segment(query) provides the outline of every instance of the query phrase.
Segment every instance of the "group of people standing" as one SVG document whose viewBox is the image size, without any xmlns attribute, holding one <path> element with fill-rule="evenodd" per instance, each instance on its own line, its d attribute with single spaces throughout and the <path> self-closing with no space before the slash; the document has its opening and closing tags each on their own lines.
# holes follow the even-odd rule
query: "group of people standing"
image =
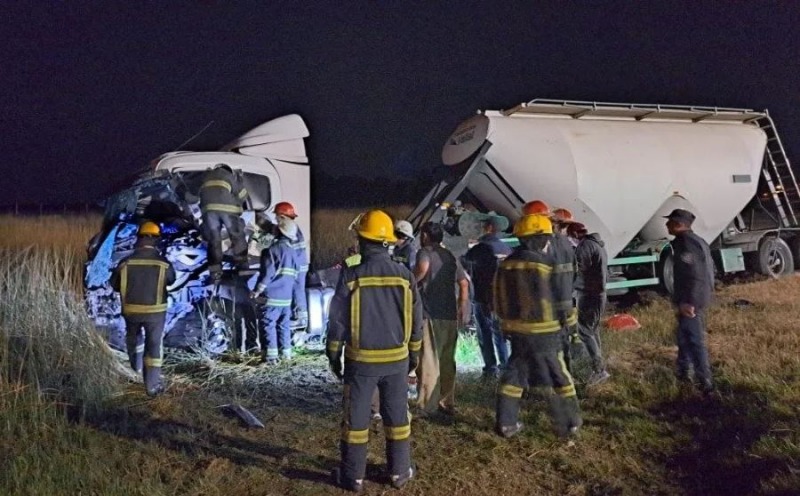
<svg viewBox="0 0 800 496">
<path fill-rule="evenodd" d="M 530 387 L 550 388 L 549 409 L 557 435 L 567 439 L 576 435 L 583 423 L 569 359 L 574 342 L 582 342 L 593 366 L 586 385 L 598 384 L 609 379 L 598 331 L 606 300 L 607 256 L 600 235 L 590 232 L 565 209 L 550 210 L 541 200 L 526 203 L 512 231 L 520 244 L 512 249 L 497 234 L 504 229 L 500 218 L 490 216 L 483 224 L 483 235 L 464 257 L 465 271 L 458 259 L 443 246 L 443 226 L 427 222 L 420 229 L 420 251 L 410 249 L 413 231 L 404 220 L 393 225 L 391 218 L 380 210 L 369 211 L 351 225 L 358 235 L 359 253 L 344 267 L 331 304 L 326 353 L 332 370 L 344 383 L 344 414 L 340 444 L 341 462 L 331 475 L 338 486 L 357 493 L 363 489 L 371 408 L 378 409 L 384 424 L 387 463 L 392 486 L 400 488 L 416 475 L 416 466 L 412 463 L 409 444 L 411 419 L 407 399 L 407 375 L 416 373 L 420 390 L 411 412 L 423 416 L 435 410 L 452 415 L 455 410 L 455 347 L 459 329 L 468 320 L 470 280 L 474 286 L 474 312 L 480 327 L 479 337 L 486 376 L 500 375 L 496 399 L 496 433 L 511 438 L 524 428 L 518 417 L 522 397 Z M 685 379 L 694 369 L 695 378 L 704 393 L 713 390 L 704 339 L 703 311 L 713 290 L 713 266 L 707 244 L 690 230 L 695 216 L 681 209 L 667 215 L 669 232 L 677 238 L 672 244 L 677 258 L 674 302 L 678 310 L 678 378 Z"/>
<path fill-rule="evenodd" d="M 302 325 L 308 318 L 305 283 L 309 260 L 303 233 L 295 221 L 297 214 L 291 202 L 279 202 L 274 209 L 274 222 L 263 220 L 259 226 L 274 237 L 274 242 L 260 253 L 259 271 L 253 291 L 240 296 L 251 308 L 256 301 L 260 314 L 256 320 L 260 345 L 261 363 L 273 364 L 292 357 L 290 322 L 293 318 Z M 157 222 L 143 221 L 139 226 L 137 242 L 133 253 L 115 268 L 110 281 L 112 288 L 120 294 L 123 317 L 126 323 L 126 343 L 132 369 L 143 374 L 147 395 L 156 396 L 164 390 L 161 378 L 164 327 L 167 309 L 167 288 L 175 281 L 175 270 L 159 250 L 161 231 Z M 218 288 L 223 279 L 222 228 L 228 232 L 234 267 L 231 278 L 243 281 L 250 277 L 244 224 L 241 216 L 248 194 L 241 177 L 225 164 L 218 164 L 204 173 L 199 192 L 203 235 L 207 244 L 208 267 L 211 280 Z"/>
</svg>

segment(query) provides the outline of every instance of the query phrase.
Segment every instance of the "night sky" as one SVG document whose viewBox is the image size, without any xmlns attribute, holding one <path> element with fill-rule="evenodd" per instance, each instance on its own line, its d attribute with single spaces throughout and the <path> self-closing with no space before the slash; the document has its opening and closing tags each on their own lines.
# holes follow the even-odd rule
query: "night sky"
<svg viewBox="0 0 800 496">
<path fill-rule="evenodd" d="M 0 204 L 85 202 L 101 199 L 114 185 L 162 153 L 174 150 L 211 121 L 213 125 L 184 149 L 214 150 L 261 122 L 289 113 L 300 113 L 311 130 L 308 151 L 314 171 L 330 174 L 362 174 L 379 178 L 421 173 L 438 164 L 442 143 L 459 122 L 479 109 L 507 108 L 535 97 L 623 102 L 709 105 L 769 109 L 795 163 L 800 164 L 800 34 L 800 2 L 464 2 L 234 2 L 72 2 L 33 2 L 3 2 L 0 13 L 3 108 L 1 115 L 3 196 Z"/>
</svg>

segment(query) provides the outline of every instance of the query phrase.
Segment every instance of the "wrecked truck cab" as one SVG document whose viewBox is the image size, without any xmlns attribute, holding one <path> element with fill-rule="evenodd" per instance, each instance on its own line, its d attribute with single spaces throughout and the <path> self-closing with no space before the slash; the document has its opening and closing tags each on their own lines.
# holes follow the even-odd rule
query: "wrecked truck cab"
<svg viewBox="0 0 800 496">
<path fill-rule="evenodd" d="M 300 116 L 290 115 L 262 124 L 217 152 L 194 152 L 180 151 L 163 154 L 151 163 L 152 170 L 136 179 L 130 186 L 112 195 L 107 201 L 101 230 L 89 243 L 84 283 L 88 313 L 113 348 L 125 350 L 125 326 L 119 296 L 110 286 L 110 277 L 114 268 L 134 250 L 138 225 L 144 218 L 156 222 L 162 228 L 161 251 L 176 270 L 176 281 L 168 289 L 168 306 L 164 335 L 164 346 L 202 350 L 213 355 L 230 349 L 236 334 L 241 335 L 242 305 L 249 305 L 248 294 L 256 280 L 260 252 L 271 243 L 272 237 L 257 226 L 265 220 L 274 222 L 273 206 L 280 201 L 291 201 L 302 214 L 297 220 L 306 237 L 310 240 L 310 173 L 303 139 L 310 134 Z M 220 284 L 214 285 L 209 278 L 206 243 L 201 234 L 202 221 L 199 202 L 199 192 L 203 174 L 217 163 L 226 163 L 241 177 L 249 194 L 242 217 L 247 238 L 250 270 L 240 275 L 228 261 L 223 261 L 223 270 L 228 269 Z M 309 308 L 314 326 L 301 335 L 320 334 L 326 323 L 326 308 Z M 227 251 L 230 244 L 223 232 L 223 250 Z M 320 291 L 310 287 L 309 292 Z"/>
</svg>

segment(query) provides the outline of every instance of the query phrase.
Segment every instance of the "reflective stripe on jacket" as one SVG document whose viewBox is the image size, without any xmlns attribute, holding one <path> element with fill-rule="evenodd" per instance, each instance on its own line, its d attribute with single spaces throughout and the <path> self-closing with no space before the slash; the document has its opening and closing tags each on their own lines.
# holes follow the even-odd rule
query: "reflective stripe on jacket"
<svg viewBox="0 0 800 496">
<path fill-rule="evenodd" d="M 246 199 L 248 194 L 239 177 L 223 168 L 209 170 L 204 174 L 199 194 L 201 203 L 201 211 L 211 211 L 238 214 L 242 212 L 242 202 Z"/>
<path fill-rule="evenodd" d="M 560 341 L 559 337 L 562 326 L 553 302 L 552 279 L 555 273 L 554 259 L 545 251 L 552 248 L 552 242 L 544 238 L 542 250 L 536 250 L 525 244 L 530 238 L 521 240 L 521 245 L 507 258 L 500 263 L 494 282 L 494 308 L 500 320 L 500 327 L 504 334 L 520 334 L 540 337 L 553 341 L 557 345 Z"/>
<path fill-rule="evenodd" d="M 551 280 L 553 296 L 553 303 L 557 318 L 570 326 L 577 325 L 577 311 L 573 303 L 573 296 L 576 261 L 574 249 L 568 238 L 561 234 L 556 233 L 552 235 L 551 254 L 555 263 Z"/>
<path fill-rule="evenodd" d="M 336 291 L 331 302 L 327 339 L 327 353 L 330 359 L 337 359 L 344 353 L 348 366 L 356 369 L 357 373 L 381 375 L 403 371 L 410 353 L 416 353 L 421 349 L 422 337 L 422 305 L 414 277 L 406 267 L 391 260 L 386 248 L 379 246 L 365 246 L 361 258 L 361 263 L 343 268 Z"/>
<path fill-rule="evenodd" d="M 266 306 L 283 307 L 290 307 L 292 300 L 292 292 L 298 273 L 298 266 L 294 250 L 289 239 L 281 235 L 275 243 L 262 251 L 260 259 L 260 271 L 256 284 L 257 290 L 266 294 Z"/>
<path fill-rule="evenodd" d="M 299 273 L 304 273 L 309 271 L 309 259 L 307 249 L 307 245 L 302 232 L 298 226 L 297 235 L 297 239 L 291 243 L 292 247 L 295 252 L 295 257 L 297 261 Z"/>
<path fill-rule="evenodd" d="M 167 286 L 173 283 L 175 279 L 175 274 L 174 270 L 167 260 L 159 254 L 158 250 L 152 245 L 147 244 L 138 246 L 132 255 L 119 264 L 112 277 L 112 285 L 120 294 L 122 306 L 122 313 L 125 317 L 164 314 L 167 309 Z"/>
</svg>

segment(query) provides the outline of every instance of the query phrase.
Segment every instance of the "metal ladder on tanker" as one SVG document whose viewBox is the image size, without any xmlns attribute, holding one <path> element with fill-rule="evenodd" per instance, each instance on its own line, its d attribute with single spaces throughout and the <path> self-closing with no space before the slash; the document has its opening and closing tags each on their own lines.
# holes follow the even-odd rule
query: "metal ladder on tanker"
<svg viewBox="0 0 800 496">
<path fill-rule="evenodd" d="M 800 189 L 779 135 L 772 119 L 768 113 L 754 120 L 765 133 L 767 138 L 764 168 L 762 166 L 762 173 L 768 186 L 780 217 L 781 227 L 800 227 Z"/>
</svg>

